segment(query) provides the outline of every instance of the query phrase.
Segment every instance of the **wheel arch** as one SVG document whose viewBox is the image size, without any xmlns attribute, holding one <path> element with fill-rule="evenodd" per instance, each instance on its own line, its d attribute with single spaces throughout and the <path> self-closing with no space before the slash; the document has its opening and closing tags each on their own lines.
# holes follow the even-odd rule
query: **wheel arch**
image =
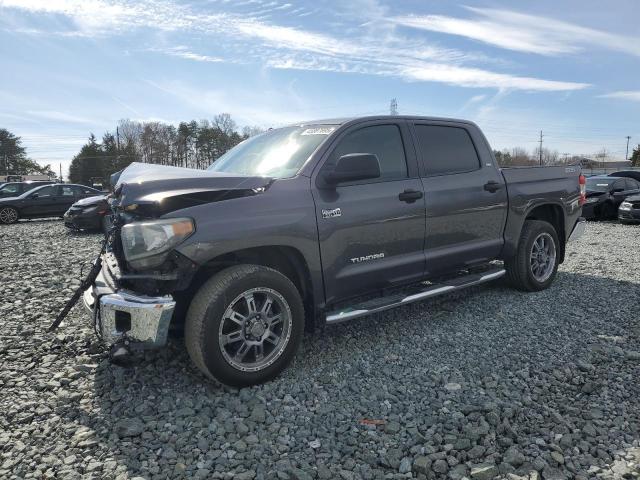
<svg viewBox="0 0 640 480">
<path fill-rule="evenodd" d="M 560 244 L 559 249 L 560 256 L 559 259 L 559 263 L 564 262 L 566 238 L 565 225 L 565 221 L 562 207 L 556 204 L 543 204 L 535 207 L 528 212 L 525 218 L 525 222 L 528 220 L 537 220 L 544 221 L 552 225 L 556 232 Z"/>
<path fill-rule="evenodd" d="M 272 245 L 268 246 L 252 247 L 224 253 L 213 258 L 199 268 L 194 277 L 189 288 L 185 293 L 191 297 L 209 278 L 222 270 L 231 266 L 245 264 L 259 265 L 271 268 L 285 275 L 297 288 L 302 299 L 305 310 L 305 330 L 312 331 L 316 325 L 316 311 L 314 293 L 310 269 L 302 253 L 294 247 L 281 245 Z"/>
</svg>

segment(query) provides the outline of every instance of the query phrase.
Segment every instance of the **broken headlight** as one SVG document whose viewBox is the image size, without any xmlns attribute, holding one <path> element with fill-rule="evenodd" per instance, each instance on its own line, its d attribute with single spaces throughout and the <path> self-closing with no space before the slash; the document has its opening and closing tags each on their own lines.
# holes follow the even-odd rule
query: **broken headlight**
<svg viewBox="0 0 640 480">
<path fill-rule="evenodd" d="M 159 266 L 164 262 L 168 253 L 179 244 L 191 235 L 195 230 L 194 221 L 188 218 L 171 218 L 148 221 L 130 223 L 122 226 L 121 233 L 122 245 L 126 261 L 135 269 L 146 269 Z"/>
</svg>

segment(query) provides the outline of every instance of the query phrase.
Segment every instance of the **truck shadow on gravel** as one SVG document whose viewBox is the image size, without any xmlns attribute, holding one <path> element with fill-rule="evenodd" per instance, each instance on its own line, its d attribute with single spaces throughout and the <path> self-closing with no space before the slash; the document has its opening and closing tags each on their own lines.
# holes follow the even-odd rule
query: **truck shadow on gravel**
<svg viewBox="0 0 640 480">
<path fill-rule="evenodd" d="M 95 372 L 92 396 L 78 405 L 60 406 L 67 421 L 95 432 L 95 441 L 87 448 L 99 450 L 102 464 L 96 472 L 106 477 L 274 478 L 279 471 L 281 478 L 381 478 L 383 474 L 412 472 L 416 478 L 460 478 L 471 475 L 472 468 L 486 468 L 484 479 L 511 472 L 525 476 L 536 470 L 545 478 L 620 478 L 627 466 L 620 454 L 630 457 L 638 446 L 640 426 L 640 323 L 638 315 L 638 284 L 562 271 L 552 289 L 532 294 L 518 293 L 499 284 L 480 288 L 386 312 L 306 336 L 299 355 L 281 377 L 264 385 L 238 390 L 207 382 L 193 367 L 180 340 L 175 341 L 164 351 L 148 354 L 136 368 L 124 369 L 110 365 L 103 356 Z"/>
</svg>

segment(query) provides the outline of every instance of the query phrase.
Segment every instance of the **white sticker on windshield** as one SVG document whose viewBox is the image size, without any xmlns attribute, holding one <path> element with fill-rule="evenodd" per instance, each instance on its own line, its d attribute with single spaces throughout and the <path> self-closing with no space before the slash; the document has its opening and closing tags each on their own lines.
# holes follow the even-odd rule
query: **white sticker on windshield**
<svg viewBox="0 0 640 480">
<path fill-rule="evenodd" d="M 310 128 L 305 130 L 300 134 L 303 135 L 328 135 L 334 131 L 336 127 L 321 127 L 317 128 Z"/>
</svg>

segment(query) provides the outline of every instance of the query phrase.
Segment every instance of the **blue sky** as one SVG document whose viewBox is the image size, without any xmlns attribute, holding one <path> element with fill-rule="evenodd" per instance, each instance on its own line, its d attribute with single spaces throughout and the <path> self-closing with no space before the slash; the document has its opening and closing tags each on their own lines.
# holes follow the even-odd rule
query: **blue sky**
<svg viewBox="0 0 640 480">
<path fill-rule="evenodd" d="M 66 168 L 90 132 L 100 136 L 122 118 L 171 122 L 210 118 L 226 111 L 241 125 L 277 126 L 305 119 L 388 113 L 390 98 L 397 98 L 399 113 L 470 118 L 482 126 L 494 148 L 535 148 L 540 129 L 544 133 L 544 146 L 561 153 L 588 154 L 606 149 L 611 158 L 624 158 L 627 134 L 632 136 L 631 145 L 640 143 L 640 4 L 637 0 L 599 1 L 430 1 L 354 0 L 350 1 L 236 0 L 209 0 L 182 2 L 169 0 L 0 0 L 0 126 L 22 137 L 32 159 Z"/>
</svg>

